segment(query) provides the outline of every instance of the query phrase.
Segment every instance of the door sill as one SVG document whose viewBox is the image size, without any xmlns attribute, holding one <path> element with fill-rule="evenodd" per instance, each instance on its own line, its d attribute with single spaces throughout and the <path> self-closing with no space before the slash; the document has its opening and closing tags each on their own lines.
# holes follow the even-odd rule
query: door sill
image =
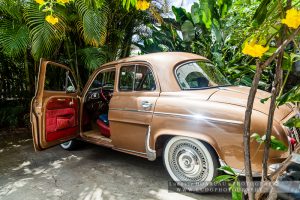
<svg viewBox="0 0 300 200">
<path fill-rule="evenodd" d="M 101 134 L 99 131 L 92 130 L 90 131 L 89 131 L 82 133 L 82 139 L 95 144 L 108 147 L 112 148 L 113 147 L 112 142 L 112 140 L 111 139 L 106 137 L 102 135 Z"/>
</svg>

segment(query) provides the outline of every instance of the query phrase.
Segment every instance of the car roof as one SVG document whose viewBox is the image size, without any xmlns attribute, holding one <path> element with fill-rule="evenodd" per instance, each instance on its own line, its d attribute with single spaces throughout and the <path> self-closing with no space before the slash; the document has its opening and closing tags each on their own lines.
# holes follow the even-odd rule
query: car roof
<svg viewBox="0 0 300 200">
<path fill-rule="evenodd" d="M 101 66 L 103 67 L 112 65 L 116 65 L 124 63 L 135 62 L 145 62 L 151 65 L 157 77 L 160 84 L 160 88 L 162 92 L 175 91 L 179 91 L 181 90 L 174 75 L 174 67 L 184 62 L 192 61 L 197 60 L 202 60 L 209 61 L 208 59 L 202 56 L 195 54 L 183 52 L 162 52 L 158 53 L 154 53 L 148 54 L 129 57 L 110 62 Z"/>
<path fill-rule="evenodd" d="M 104 64 L 103 66 L 112 65 L 121 63 L 132 62 L 137 62 L 141 61 L 145 62 L 145 61 L 154 66 L 154 65 L 161 64 L 168 64 L 169 67 L 174 67 L 174 65 L 172 66 L 169 64 L 179 63 L 183 61 L 190 60 L 208 60 L 205 57 L 195 54 L 183 52 L 160 52 L 156 53 L 153 53 L 128 57 L 124 58 L 114 61 Z"/>
</svg>

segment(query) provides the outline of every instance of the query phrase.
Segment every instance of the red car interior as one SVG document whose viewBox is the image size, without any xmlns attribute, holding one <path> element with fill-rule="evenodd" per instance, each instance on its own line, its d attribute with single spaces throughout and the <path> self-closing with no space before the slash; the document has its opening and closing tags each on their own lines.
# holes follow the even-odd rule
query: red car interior
<svg viewBox="0 0 300 200">
<path fill-rule="evenodd" d="M 76 134 L 78 130 L 78 100 L 75 98 L 53 98 L 48 101 L 46 108 L 46 115 L 45 119 L 46 125 L 46 141 L 48 142 L 53 141 L 60 138 L 64 138 Z"/>
<path fill-rule="evenodd" d="M 101 134 L 104 136 L 109 138 L 110 136 L 110 130 L 109 126 L 106 125 L 102 120 L 98 119 L 97 120 L 97 125 Z"/>
</svg>

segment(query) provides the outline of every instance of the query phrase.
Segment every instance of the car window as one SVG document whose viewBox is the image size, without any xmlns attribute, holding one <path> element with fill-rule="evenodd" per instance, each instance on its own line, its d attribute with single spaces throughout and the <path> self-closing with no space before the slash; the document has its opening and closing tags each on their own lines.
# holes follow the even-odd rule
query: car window
<svg viewBox="0 0 300 200">
<path fill-rule="evenodd" d="M 114 88 L 115 76 L 115 69 L 110 69 L 112 70 L 106 70 L 99 73 L 94 80 L 90 88 L 88 89 L 90 90 L 102 87 L 108 89 L 112 89 Z"/>
<path fill-rule="evenodd" d="M 119 90 L 122 91 L 134 91 L 132 90 L 139 91 L 152 91 L 156 89 L 155 80 L 152 72 L 150 68 L 146 66 L 140 65 L 132 65 L 130 66 L 125 66 L 121 67 L 120 73 L 120 77 Z"/>
<path fill-rule="evenodd" d="M 146 66 L 138 65 L 136 66 L 135 81 L 135 87 L 134 87 L 136 91 L 152 91 L 156 89 L 154 77 L 152 72 L 150 68 Z"/>
<path fill-rule="evenodd" d="M 122 91 L 132 91 L 133 89 L 135 73 L 135 66 L 133 65 L 129 66 L 125 66 L 121 67 L 119 81 L 119 90 Z"/>
<path fill-rule="evenodd" d="M 76 91 L 76 87 L 75 80 L 72 74 L 69 70 L 66 69 L 55 65 L 49 64 L 48 63 L 46 70 L 45 82 L 44 87 L 45 90 L 56 91 L 61 91 L 74 92 Z"/>
<path fill-rule="evenodd" d="M 190 62 L 183 64 L 177 68 L 175 74 L 179 84 L 182 89 L 197 89 L 213 87 L 229 85 L 230 84 L 226 79 L 216 67 L 210 63 L 202 61 L 198 61 L 196 62 Z"/>
</svg>

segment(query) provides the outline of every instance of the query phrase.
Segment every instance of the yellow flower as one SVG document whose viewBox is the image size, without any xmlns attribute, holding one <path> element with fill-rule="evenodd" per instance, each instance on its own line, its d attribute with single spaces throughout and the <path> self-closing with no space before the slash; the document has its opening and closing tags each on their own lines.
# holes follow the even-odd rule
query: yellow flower
<svg viewBox="0 0 300 200">
<path fill-rule="evenodd" d="M 36 2 L 36 3 L 40 4 L 40 5 L 45 3 L 45 1 L 43 0 L 35 0 Z"/>
<path fill-rule="evenodd" d="M 256 44 L 252 42 L 250 44 L 247 42 L 244 47 L 242 51 L 242 53 L 247 54 L 245 55 L 249 55 L 253 57 L 257 57 L 261 58 L 263 54 L 267 51 L 268 51 L 269 47 L 268 46 L 266 47 L 261 46 L 263 45 Z"/>
<path fill-rule="evenodd" d="M 150 6 L 150 2 L 149 2 L 145 0 L 138 0 L 136 6 L 136 8 L 139 10 L 143 10 L 141 11 L 147 10 Z"/>
<path fill-rule="evenodd" d="M 53 15 L 49 15 L 47 16 L 46 16 L 45 20 L 49 23 L 53 25 L 54 25 L 59 22 L 57 21 L 60 20 L 56 17 L 51 16 Z"/>
<path fill-rule="evenodd" d="M 71 1 L 69 0 L 57 0 L 58 3 L 64 3 L 62 4 L 68 3 Z"/>
<path fill-rule="evenodd" d="M 286 18 L 281 21 L 282 23 L 287 25 L 288 27 L 296 29 L 300 24 L 300 11 L 296 10 L 298 9 L 292 8 L 288 10 L 287 10 L 286 14 Z"/>
</svg>

